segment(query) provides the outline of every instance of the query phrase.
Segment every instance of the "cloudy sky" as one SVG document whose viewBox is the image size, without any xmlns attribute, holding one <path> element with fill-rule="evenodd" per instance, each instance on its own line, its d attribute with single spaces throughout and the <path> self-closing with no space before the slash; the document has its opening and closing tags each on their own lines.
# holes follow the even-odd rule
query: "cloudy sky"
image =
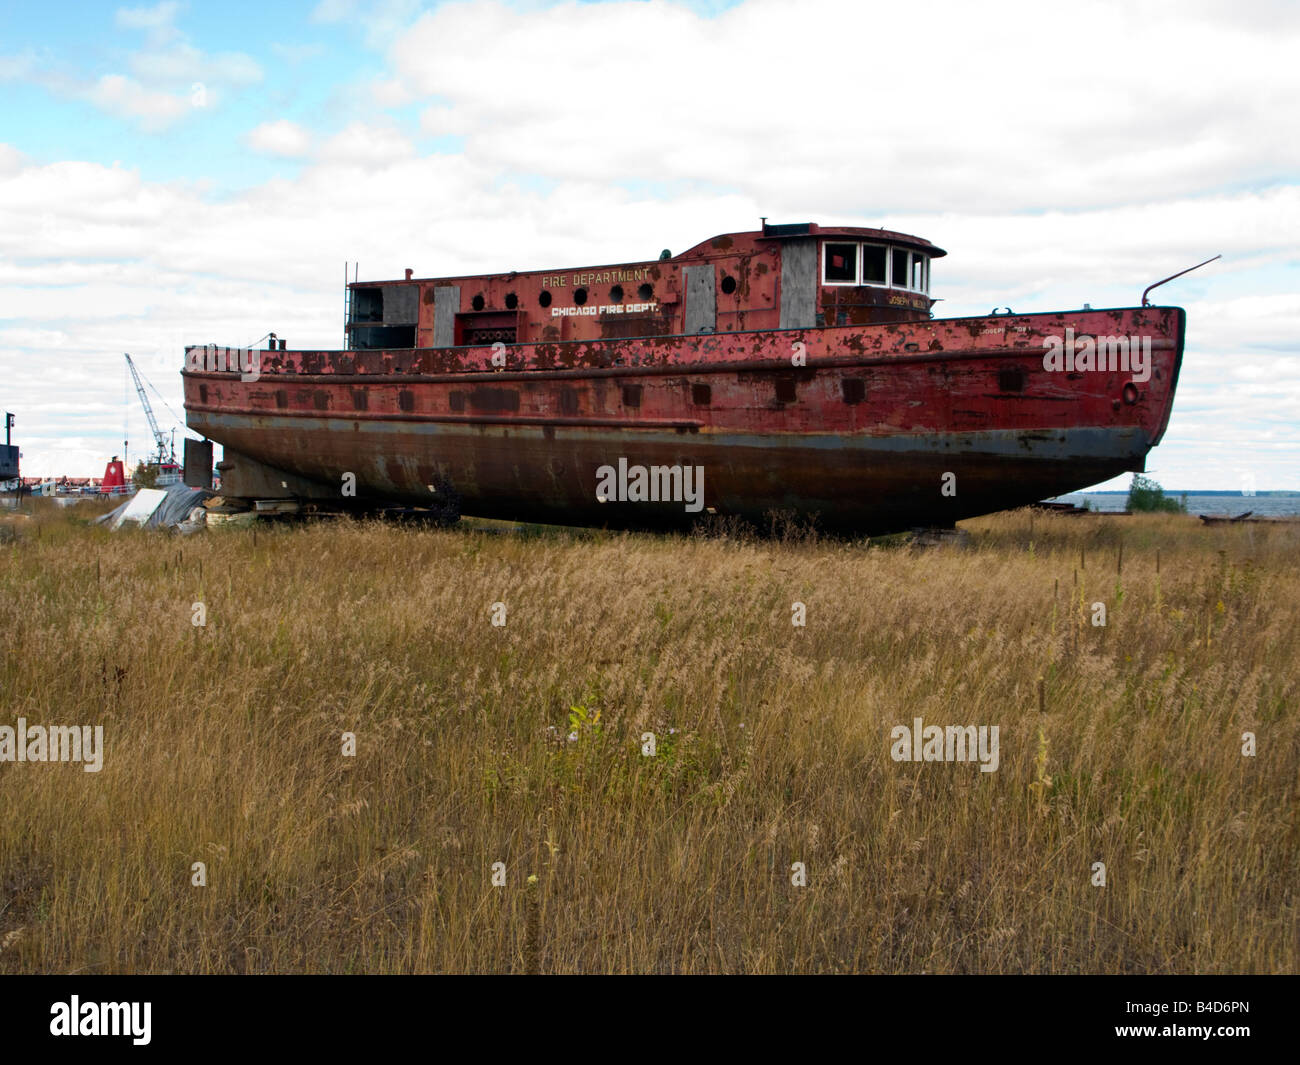
<svg viewBox="0 0 1300 1065">
<path fill-rule="evenodd" d="M 1170 430 L 1147 464 L 1166 488 L 1300 489 L 1300 6 L 1288 0 L 1126 0 L 1122 3 L 648 0 L 589 3 L 323 0 L 317 3 L 166 2 L 141 7 L 15 2 L 0 7 L 0 406 L 16 413 L 25 474 L 97 475 L 127 435 L 134 460 L 152 443 L 121 355 L 129 351 L 158 393 L 153 404 L 165 428 L 182 421 L 179 372 L 185 343 L 247 344 L 273 330 L 299 348 L 341 344 L 344 262 L 359 261 L 361 279 L 576 266 L 657 257 L 719 233 L 756 228 L 758 219 L 884 226 L 925 236 L 950 252 L 932 271 L 939 316 L 1136 304 L 1145 285 L 1220 252 L 1223 259 L 1159 291 L 1189 312 L 1187 352 Z"/>
</svg>

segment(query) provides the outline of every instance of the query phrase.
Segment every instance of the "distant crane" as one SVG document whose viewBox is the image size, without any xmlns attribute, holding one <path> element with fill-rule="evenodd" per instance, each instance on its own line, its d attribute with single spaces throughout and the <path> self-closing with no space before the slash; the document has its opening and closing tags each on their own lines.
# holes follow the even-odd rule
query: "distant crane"
<svg viewBox="0 0 1300 1065">
<path fill-rule="evenodd" d="M 148 464 L 175 465 L 174 439 L 169 445 L 168 439 L 159 426 L 146 393 L 141 377 L 130 355 L 124 354 L 125 359 L 147 418 L 156 443 L 156 454 L 150 456 Z"/>
</svg>

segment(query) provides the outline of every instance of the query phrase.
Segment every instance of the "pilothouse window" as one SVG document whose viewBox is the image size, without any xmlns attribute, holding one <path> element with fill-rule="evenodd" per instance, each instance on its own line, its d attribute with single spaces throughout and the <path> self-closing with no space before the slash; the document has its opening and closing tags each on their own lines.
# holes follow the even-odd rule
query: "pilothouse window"
<svg viewBox="0 0 1300 1065">
<path fill-rule="evenodd" d="M 896 288 L 925 293 L 929 290 L 929 257 L 921 253 L 881 244 L 828 243 L 823 245 L 823 285 L 857 285 Z"/>
<path fill-rule="evenodd" d="M 887 289 L 906 289 L 915 293 L 928 293 L 930 289 L 930 256 L 885 244 L 853 244 L 827 243 L 822 246 L 822 285 L 878 285 Z"/>
<path fill-rule="evenodd" d="M 892 252 L 892 275 L 891 282 L 894 287 L 906 287 L 908 279 L 908 252 L 904 249 L 894 248 Z"/>
<path fill-rule="evenodd" d="M 857 283 L 857 258 L 858 246 L 854 244 L 835 244 L 829 243 L 824 246 L 824 258 L 825 280 L 830 283 Z"/>
<path fill-rule="evenodd" d="M 862 284 L 868 284 L 885 285 L 887 278 L 887 247 L 880 245 L 868 245 L 863 245 L 862 261 L 863 265 Z"/>
</svg>

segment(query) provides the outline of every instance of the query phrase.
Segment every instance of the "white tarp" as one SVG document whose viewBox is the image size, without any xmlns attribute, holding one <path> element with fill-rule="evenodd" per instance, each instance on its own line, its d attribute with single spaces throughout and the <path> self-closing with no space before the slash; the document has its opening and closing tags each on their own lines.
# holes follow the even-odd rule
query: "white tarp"
<svg viewBox="0 0 1300 1065">
<path fill-rule="evenodd" d="M 144 526 L 149 520 L 167 496 L 167 492 L 160 489 L 141 489 L 135 495 L 115 516 L 109 525 L 115 531 L 128 521 Z"/>
<path fill-rule="evenodd" d="M 180 528 L 183 533 L 191 531 L 186 525 L 191 514 L 195 508 L 201 508 L 204 502 L 216 493 L 206 489 L 191 488 L 181 484 L 173 484 L 164 489 L 152 489 L 142 490 L 134 497 L 122 503 L 114 510 L 94 520 L 116 531 L 126 520 L 139 523 L 142 528 Z M 140 502 L 146 493 L 165 497 L 160 503 Z M 137 517 L 134 507 L 144 507 L 143 517 Z"/>
</svg>

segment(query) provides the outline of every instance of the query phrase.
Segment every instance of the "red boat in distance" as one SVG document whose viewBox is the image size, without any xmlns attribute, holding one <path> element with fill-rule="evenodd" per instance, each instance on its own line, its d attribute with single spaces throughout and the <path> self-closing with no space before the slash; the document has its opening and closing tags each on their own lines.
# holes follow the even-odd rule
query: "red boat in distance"
<svg viewBox="0 0 1300 1065">
<path fill-rule="evenodd" d="M 282 339 L 257 352 L 210 345 L 187 347 L 184 386 L 187 424 L 208 440 L 206 472 L 197 447 L 189 484 L 210 478 L 210 441 L 224 445 L 223 496 L 230 501 L 318 501 L 349 508 L 395 504 L 442 507 L 481 517 L 616 527 L 682 527 L 706 512 L 764 523 L 771 511 L 801 515 L 832 531 L 880 533 L 952 522 L 1085 488 L 1127 471 L 1141 471 L 1168 424 L 1183 348 L 1186 316 L 1180 308 L 1146 306 L 934 319 L 930 267 L 947 253 L 921 238 L 885 229 L 763 224 L 759 230 L 715 236 L 679 255 L 619 264 L 470 276 L 350 283 L 343 350 L 288 350 Z"/>
<path fill-rule="evenodd" d="M 124 464 L 115 454 L 107 464 L 100 485 L 100 493 L 105 494 L 126 494 L 131 491 L 131 487 L 126 478 Z"/>
</svg>

